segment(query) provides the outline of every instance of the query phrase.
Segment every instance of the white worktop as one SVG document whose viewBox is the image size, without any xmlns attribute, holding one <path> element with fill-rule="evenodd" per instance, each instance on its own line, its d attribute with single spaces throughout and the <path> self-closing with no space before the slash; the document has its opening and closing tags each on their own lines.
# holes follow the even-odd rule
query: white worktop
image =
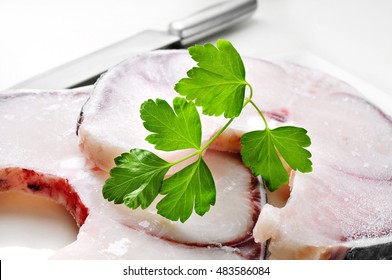
<svg viewBox="0 0 392 280">
<path fill-rule="evenodd" d="M 145 0 L 141 1 L 121 0 L 78 0 L 61 1 L 39 0 L 0 0 L 0 91 L 28 78 L 98 49 L 133 35 L 144 29 L 154 29 L 165 30 L 171 21 L 185 16 L 210 5 L 225 0 Z M 298 52 L 309 52 L 348 72 L 387 93 L 392 95 L 392 1 L 381 0 L 259 0 L 259 8 L 250 20 L 230 30 L 207 39 L 213 42 L 220 38 L 229 39 L 243 55 L 263 58 L 277 55 Z"/>
</svg>

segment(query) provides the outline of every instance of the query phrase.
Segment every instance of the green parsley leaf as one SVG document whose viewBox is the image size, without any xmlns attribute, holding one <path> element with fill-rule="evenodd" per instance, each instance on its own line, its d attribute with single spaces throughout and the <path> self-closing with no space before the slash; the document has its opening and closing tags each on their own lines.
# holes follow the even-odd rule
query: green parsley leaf
<svg viewBox="0 0 392 280">
<path fill-rule="evenodd" d="M 246 133 L 242 136 L 241 142 L 242 146 L 241 154 L 245 165 L 249 167 L 255 175 L 261 175 L 267 186 L 272 192 L 283 184 L 288 183 L 288 174 L 281 161 L 277 150 L 293 170 L 298 170 L 302 172 L 310 172 L 312 169 L 312 163 L 309 159 L 312 154 L 304 148 L 310 146 L 310 140 L 305 129 L 291 126 L 284 127 L 279 127 L 273 130 L 267 129 L 259 131 L 254 131 Z"/>
<path fill-rule="evenodd" d="M 141 107 L 140 112 L 144 127 L 151 132 L 155 133 L 148 135 L 146 139 L 149 143 L 154 144 L 156 149 L 166 151 L 172 151 L 190 148 L 199 149 L 201 144 L 201 124 L 199 114 L 194 103 L 190 102 L 183 98 L 177 97 L 173 101 L 174 111 L 165 100 L 157 99 L 156 101 L 150 100 L 144 102 Z"/>
<path fill-rule="evenodd" d="M 105 183 L 103 190 L 103 194 L 104 198 L 117 204 L 125 203 L 129 207 L 134 209 L 140 206 L 144 209 L 149 206 L 159 193 L 164 177 L 171 165 L 170 164 L 149 151 L 140 149 L 133 149 L 128 153 L 124 153 L 115 159 L 116 166 L 110 172 L 110 177 Z"/>
<path fill-rule="evenodd" d="M 311 142 L 306 130 L 303 128 L 291 126 L 283 126 L 285 127 L 280 127 L 270 130 L 273 136 L 274 144 L 284 159 L 289 165 L 293 170 L 297 170 L 303 173 L 312 172 L 312 162 L 308 159 L 311 157 L 311 153 L 304 148 L 310 146 Z"/>
<path fill-rule="evenodd" d="M 266 125 L 264 130 L 245 133 L 241 140 L 242 147 L 241 152 L 244 164 L 250 168 L 255 175 L 261 175 L 266 185 L 272 192 L 288 181 L 288 174 L 282 163 L 281 157 L 295 170 L 308 173 L 312 170 L 311 153 L 306 149 L 310 144 L 310 140 L 305 129 L 291 126 L 281 127 L 271 130 L 262 112 L 252 100 L 253 89 L 245 80 L 245 70 L 241 57 L 229 41 L 218 40 L 217 47 L 210 44 L 193 46 L 187 49 L 198 65 L 187 72 L 188 77 L 181 80 L 175 85 L 175 90 L 186 98 L 175 97 L 172 108 L 166 101 L 160 99 L 148 100 L 141 105 L 140 113 L 144 126 L 150 133 L 145 140 L 154 145 L 157 150 L 172 151 L 194 148 L 194 152 L 175 162 L 167 162 L 151 152 L 140 149 L 132 149 L 129 153 L 125 153 L 115 159 L 116 166 L 110 172 L 111 177 L 106 181 L 102 191 L 105 198 L 117 204 L 122 203 L 133 209 L 140 207 L 145 210 L 160 194 L 164 196 L 156 205 L 159 214 L 171 220 L 184 222 L 191 216 L 193 211 L 202 217 L 215 204 L 216 198 L 215 184 L 211 172 L 202 157 L 204 151 L 231 123 L 241 112 L 243 107 L 250 104 L 257 110 Z M 219 116 L 223 115 L 230 119 L 205 146 L 201 147 L 202 132 L 200 118 L 196 106 L 202 106 L 203 114 Z M 197 160 L 165 180 L 166 173 L 174 165 L 198 155 Z M 246 85 L 250 87 L 250 95 L 244 105 Z"/>
<path fill-rule="evenodd" d="M 196 213 L 202 217 L 210 208 L 210 206 L 215 204 L 216 193 L 214 181 L 211 173 L 208 167 L 202 158 L 200 156 L 199 159 L 173 175 L 167 179 L 164 180 L 160 193 L 166 195 L 157 205 L 158 214 L 159 214 L 171 220 L 184 222 L 191 216 L 194 207 Z"/>
<path fill-rule="evenodd" d="M 203 110 L 203 114 L 219 116 L 223 114 L 227 118 L 232 118 L 240 115 L 243 105 L 246 85 L 248 84 L 245 79 L 245 70 L 244 65 L 240 56 L 230 42 L 223 40 L 217 40 L 217 48 L 211 44 L 200 45 L 196 45 L 188 49 L 193 59 L 197 62 L 198 67 L 193 68 L 187 72 L 188 78 L 181 79 L 175 86 L 175 90 L 189 100 L 194 100 L 197 106 L 202 106 Z"/>
</svg>

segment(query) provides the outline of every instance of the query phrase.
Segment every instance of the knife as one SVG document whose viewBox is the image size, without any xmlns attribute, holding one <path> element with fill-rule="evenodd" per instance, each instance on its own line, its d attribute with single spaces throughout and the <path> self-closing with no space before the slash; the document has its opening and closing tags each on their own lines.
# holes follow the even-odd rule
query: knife
<svg viewBox="0 0 392 280">
<path fill-rule="evenodd" d="M 178 48 L 185 47 L 231 26 L 239 22 L 248 18 L 257 9 L 257 0 L 232 0 L 216 4 L 200 11 L 188 17 L 171 22 L 169 25 L 168 31 L 148 30 L 143 31 L 131 37 L 72 61 L 12 86 L 11 89 L 60 89 L 72 88 L 94 84 L 98 77 L 107 70 L 121 61 L 138 54 L 149 51 L 160 49 Z"/>
</svg>

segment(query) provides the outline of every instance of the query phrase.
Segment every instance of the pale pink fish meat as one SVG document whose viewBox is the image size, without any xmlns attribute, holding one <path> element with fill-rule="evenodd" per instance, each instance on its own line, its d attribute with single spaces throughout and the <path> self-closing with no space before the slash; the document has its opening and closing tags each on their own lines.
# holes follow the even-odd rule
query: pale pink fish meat
<svg viewBox="0 0 392 280">
<path fill-rule="evenodd" d="M 197 246 L 190 246 L 171 242 L 154 236 L 148 235 L 141 231 L 136 230 L 132 230 L 108 217 L 99 216 L 92 214 L 88 218 L 78 237 L 77 241 L 58 251 L 50 258 L 55 259 L 92 259 L 96 260 L 103 259 L 144 259 L 148 260 L 177 259 L 200 259 L 204 260 L 209 259 L 228 259 L 239 260 L 248 256 L 242 256 L 235 247 L 223 246 L 219 248 L 212 248 Z"/>
<path fill-rule="evenodd" d="M 366 258 L 377 249 L 370 246 L 383 243 L 389 253 L 389 257 L 384 254 L 381 258 L 391 258 L 392 226 L 392 208 L 390 204 L 392 195 L 392 184 L 390 180 L 375 180 L 371 178 L 364 178 L 337 171 L 330 167 L 318 165 L 312 173 L 306 174 L 297 173 L 293 178 L 291 195 L 285 207 L 280 209 L 269 205 L 264 206 L 254 233 L 259 241 L 270 239 L 269 250 L 271 259 L 333 259 L 346 257 L 350 248 L 359 248 L 369 246 Z"/>
<path fill-rule="evenodd" d="M 273 126 L 292 125 L 301 126 L 307 129 L 312 141 L 311 150 L 314 172 L 307 174 L 296 173 L 291 180 L 291 195 L 285 207 L 281 209 L 268 205 L 263 208 L 254 235 L 260 241 L 270 240 L 269 250 L 272 258 L 294 259 L 355 257 L 366 258 L 392 258 L 392 156 L 392 118 L 363 98 L 358 91 L 341 81 L 318 71 L 291 64 L 279 63 L 276 67 L 280 67 L 279 91 L 272 90 L 272 98 L 262 95 L 255 97 L 257 104 L 266 104 L 261 108 L 275 119 Z M 257 87 L 259 83 L 254 80 L 255 93 L 259 91 Z M 351 248 L 362 248 L 361 255 Z M 246 120 L 237 119 L 243 128 Z M 253 79 L 251 72 L 248 79 Z M 267 78 L 259 77 L 260 81 Z M 278 120 L 277 115 L 283 116 Z"/>
<path fill-rule="evenodd" d="M 291 185 L 292 193 L 286 206 L 280 209 L 268 204 L 262 209 L 254 235 L 261 243 L 269 239 L 271 258 L 336 258 L 347 257 L 348 248 L 387 243 L 391 235 L 390 226 L 392 204 L 388 203 L 392 198 L 390 191 L 392 176 L 392 133 L 391 118 L 363 98 L 359 92 L 346 83 L 319 71 L 288 63 L 245 58 L 246 79 L 253 86 L 254 100 L 266 115 L 272 127 L 291 125 L 304 127 L 313 141 L 310 149 L 315 172 L 308 174 L 297 174 Z M 110 71 L 98 82 L 92 98 L 83 111 L 83 121 L 79 131 L 82 149 L 96 165 L 106 169 L 112 166 L 111 157 L 133 147 L 148 147 L 141 141 L 147 134 L 137 134 L 142 126 L 137 113 L 133 116 L 120 114 L 123 110 L 138 111 L 141 102 L 147 98 L 160 98 L 171 100 L 176 94 L 173 89 L 176 82 L 186 76 L 186 71 L 196 65 L 185 51 L 159 51 L 136 57 L 124 62 Z M 262 121 L 254 109 L 248 105 L 223 135 L 213 144 L 212 149 L 236 152 L 240 150 L 240 139 L 244 132 L 263 129 Z M 225 122 L 221 117 L 212 121 L 203 118 L 203 126 L 215 131 Z M 112 128 L 110 124 L 119 119 L 124 120 L 124 125 L 119 131 Z M 332 219 L 336 211 L 343 212 L 341 216 Z M 115 139 L 121 139 L 122 143 L 110 140 L 116 134 Z M 310 238 L 316 228 L 319 232 Z M 106 131 L 98 129 L 100 123 Z M 210 133 L 205 133 L 206 138 L 212 137 Z M 311 212 L 318 213 L 316 218 Z M 329 196 L 324 193 L 335 194 Z"/>
<path fill-rule="evenodd" d="M 269 240 L 269 257 L 273 259 L 350 258 L 392 258 L 392 171 L 392 122 L 389 116 L 364 99 L 359 92 L 346 83 L 318 71 L 287 63 L 244 58 L 248 81 L 254 88 L 254 100 L 266 115 L 272 127 L 291 125 L 305 127 L 312 140 L 311 150 L 314 172 L 305 174 L 292 172 L 290 185 L 291 193 L 286 205 L 280 209 L 268 203 L 263 207 L 253 232 L 254 238 L 262 244 Z M 11 165 L 22 170 L 26 167 L 39 173 L 65 178 L 90 213 L 82 227 L 77 241 L 55 254 L 55 258 L 138 258 L 126 248 L 151 244 L 169 252 L 161 258 L 173 258 L 174 255 L 193 258 L 211 258 L 218 255 L 224 258 L 253 257 L 263 254 L 262 247 L 255 250 L 251 234 L 246 234 L 252 226 L 260 204 L 264 204 L 263 192 L 259 193 L 253 177 L 240 163 L 237 155 L 208 151 L 205 156 L 210 159 L 213 172 L 232 173 L 216 187 L 223 192 L 217 195 L 217 204 L 205 218 L 192 217 L 188 226 L 163 220 L 153 209 L 131 211 L 124 206 L 114 205 L 102 199 L 100 192 L 108 173 L 90 170 L 92 164 L 107 171 L 112 167 L 114 157 L 133 148 L 154 149 L 144 139 L 148 133 L 143 127 L 139 115 L 140 103 L 149 98 L 162 98 L 170 102 L 176 94 L 173 89 L 175 83 L 186 75 L 186 71 L 195 65 L 185 51 L 156 51 L 125 61 L 112 69 L 99 80 L 89 100 L 83 108 L 79 130 L 79 142 L 83 155 L 73 145 L 64 147 L 65 151 L 71 147 L 72 153 L 63 162 L 62 153 L 57 160 L 43 151 L 29 156 L 34 161 L 26 163 L 20 153 L 31 150 L 28 141 L 24 141 L 12 151 L 17 154 L 15 158 L 0 148 L 2 173 L 6 175 Z M 239 152 L 241 135 L 246 131 L 263 129 L 263 123 L 255 110 L 248 106 L 243 113 L 213 145 L 211 149 Z M 202 116 L 204 143 L 225 123 L 225 119 Z M 222 209 L 227 211 L 234 202 L 239 202 L 241 209 L 238 218 L 228 220 L 230 213 L 221 213 Z M 13 149 L 11 143 L 18 143 L 16 133 L 0 146 Z M 216 215 L 223 215 L 216 232 L 207 230 L 215 221 Z M 190 151 L 177 154 L 160 153 L 166 160 L 173 160 Z M 110 221 L 111 227 L 94 231 L 100 224 L 100 219 Z M 12 125 L 12 114 L 7 111 L 4 115 L 6 124 Z M 85 246 L 86 252 L 75 253 L 77 246 Z M 229 203 L 220 209 L 218 203 L 220 199 Z M 142 237 L 137 245 L 129 239 Z M 0 186 L 8 186 L 8 181 L 2 179 Z M 78 138 L 69 136 L 76 147 Z M 144 256 L 148 259 L 155 252 L 149 251 Z M 244 193 L 236 192 L 238 183 Z M 2 131 L 14 131 L 3 125 Z M 123 237 L 112 236 L 113 230 Z M 31 138 L 38 135 L 25 132 Z M 241 179 L 231 184 L 232 178 Z M 71 124 L 61 131 L 67 132 Z M 36 118 L 26 115 L 26 120 Z M 37 187 L 32 183 L 31 192 Z M 232 227 L 234 232 L 225 233 Z M 228 198 L 222 194 L 229 191 Z"/>
<path fill-rule="evenodd" d="M 151 258 L 187 258 L 191 259 L 232 258 L 260 258 L 263 254 L 263 247 L 253 242 L 252 231 L 264 199 L 260 191 L 259 183 L 242 164 L 238 156 L 220 152 L 208 151 L 205 155 L 206 160 L 216 177 L 217 193 L 217 203 L 205 217 L 191 216 L 188 223 L 172 222 L 156 214 L 156 210 L 152 206 L 145 210 L 133 210 L 121 205 L 115 205 L 103 199 L 101 191 L 108 174 L 93 167 L 80 151 L 75 129 L 80 109 L 90 93 L 72 90 L 55 92 L 23 92 L 4 94 L 0 96 L 0 180 L 0 192 L 9 191 L 20 191 L 49 198 L 63 205 L 74 217 L 80 228 L 77 241 L 56 253 L 54 258 L 88 258 L 95 259 L 132 258 L 136 259 Z M 137 252 L 132 247 L 152 246 L 149 251 Z M 121 254 L 115 251 L 116 244 L 122 245 Z M 232 170 L 230 174 L 225 173 L 225 165 Z M 81 254 L 82 247 L 92 249 Z"/>
<path fill-rule="evenodd" d="M 81 149 L 90 160 L 100 168 L 107 171 L 114 166 L 114 158 L 124 152 L 128 152 L 132 148 L 138 148 L 151 150 L 167 161 L 173 161 L 181 158 L 189 154 L 189 150 L 173 152 L 156 151 L 153 146 L 144 140 L 150 132 L 145 129 L 139 113 L 141 104 L 148 99 L 156 100 L 158 98 L 166 100 L 172 106 L 172 99 L 178 95 L 174 90 L 174 85 L 186 72 L 193 64 L 190 58 L 177 51 L 156 51 L 147 54 L 134 57 L 121 63 L 101 76 L 94 89 L 92 96 L 83 108 L 78 134 L 80 138 Z M 206 143 L 221 126 L 224 120 L 201 115 L 203 135 L 202 144 Z"/>
</svg>

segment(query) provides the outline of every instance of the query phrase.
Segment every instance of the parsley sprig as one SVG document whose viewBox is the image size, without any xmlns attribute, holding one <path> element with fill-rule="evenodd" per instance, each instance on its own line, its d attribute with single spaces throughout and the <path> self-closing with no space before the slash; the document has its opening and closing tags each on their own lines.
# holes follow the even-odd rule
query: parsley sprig
<svg viewBox="0 0 392 280">
<path fill-rule="evenodd" d="M 110 171 L 110 176 L 103 188 L 103 196 L 110 201 L 124 204 L 132 209 L 140 208 L 145 209 L 156 199 L 159 194 L 163 196 L 156 206 L 158 214 L 171 220 L 185 222 L 191 215 L 194 210 L 201 217 L 215 204 L 216 192 L 213 176 L 203 158 L 203 153 L 227 128 L 235 118 L 239 116 L 245 106 L 253 106 L 263 121 L 263 129 L 244 133 L 241 139 L 241 154 L 244 164 L 257 176 L 261 175 L 266 187 L 273 191 L 288 182 L 289 176 L 282 162 L 282 158 L 294 171 L 307 172 L 312 171 L 311 153 L 305 149 L 311 142 L 306 130 L 298 127 L 286 126 L 271 129 L 262 112 L 253 100 L 253 87 L 245 80 L 245 69 L 242 59 L 230 42 L 218 39 L 216 47 L 210 44 L 192 46 L 188 50 L 193 59 L 197 62 L 197 66 L 187 72 L 187 77 L 180 80 L 174 88 L 182 97 L 174 98 L 172 106 L 164 100 L 159 99 L 146 101 L 141 105 L 140 114 L 144 126 L 150 133 L 145 140 L 154 145 L 155 149 L 169 152 L 186 149 L 192 149 L 189 155 L 175 162 L 168 162 L 149 151 L 135 148 L 115 159 L 116 166 Z M 202 147 L 202 126 L 196 106 L 201 106 L 204 114 L 218 116 L 223 115 L 229 121 Z M 165 176 L 170 168 L 193 157 L 192 163 L 169 177 Z M 246 88 L 249 88 L 249 96 L 245 96 Z"/>
</svg>

